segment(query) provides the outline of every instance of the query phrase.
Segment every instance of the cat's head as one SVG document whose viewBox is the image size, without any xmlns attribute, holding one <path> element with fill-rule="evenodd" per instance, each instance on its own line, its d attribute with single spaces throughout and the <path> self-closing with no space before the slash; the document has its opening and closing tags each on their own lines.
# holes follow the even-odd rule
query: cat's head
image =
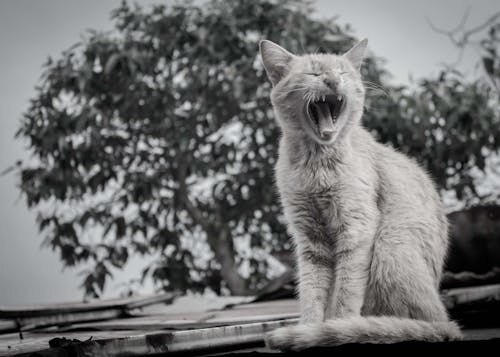
<svg viewBox="0 0 500 357">
<path fill-rule="evenodd" d="M 360 69 L 367 43 L 366 39 L 358 43 L 343 55 L 327 54 L 310 54 L 299 56 L 291 53 L 273 42 L 266 40 L 260 41 L 260 51 L 265 69 L 273 85 L 271 100 L 277 115 L 278 122 L 285 134 L 288 132 L 305 133 L 312 139 L 322 145 L 330 145 L 345 134 L 350 126 L 359 122 L 363 111 L 365 91 L 360 73 Z"/>
</svg>

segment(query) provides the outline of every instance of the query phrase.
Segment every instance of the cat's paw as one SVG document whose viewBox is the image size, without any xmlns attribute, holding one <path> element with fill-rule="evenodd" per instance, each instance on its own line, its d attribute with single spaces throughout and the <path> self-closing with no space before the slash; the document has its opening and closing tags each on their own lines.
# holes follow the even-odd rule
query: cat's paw
<svg viewBox="0 0 500 357">
<path fill-rule="evenodd" d="M 299 351 L 308 348 L 313 347 L 312 343 L 313 339 L 310 333 L 310 326 L 300 325 L 279 328 L 265 335 L 266 347 L 273 349 L 277 349 L 283 351 Z"/>
<path fill-rule="evenodd" d="M 292 350 L 294 333 L 293 327 L 285 327 L 279 328 L 265 335 L 265 342 L 267 347 L 273 349 L 277 349 L 283 351 Z"/>
</svg>

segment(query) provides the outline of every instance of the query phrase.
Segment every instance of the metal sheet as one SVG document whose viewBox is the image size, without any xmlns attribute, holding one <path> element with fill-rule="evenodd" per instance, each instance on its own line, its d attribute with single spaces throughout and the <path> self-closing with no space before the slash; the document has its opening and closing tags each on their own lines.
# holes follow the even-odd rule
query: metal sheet
<svg viewBox="0 0 500 357">
<path fill-rule="evenodd" d="M 94 311 L 110 309 L 134 309 L 149 305 L 156 304 L 163 302 L 171 302 L 175 297 L 179 296 L 179 293 L 167 293 L 163 294 L 155 295 L 144 297 L 137 297 L 117 299 L 111 299 L 99 301 L 76 303 L 68 303 L 45 305 L 19 306 L 0 306 L 0 318 L 16 318 L 42 316 L 57 314 Z"/>
<path fill-rule="evenodd" d="M 500 300 L 500 284 L 494 284 L 490 285 L 478 286 L 473 287 L 461 288 L 457 288 L 443 291 L 442 298 L 447 308 L 452 308 L 458 305 L 463 304 L 475 302 L 487 299 L 495 299 Z"/>
</svg>

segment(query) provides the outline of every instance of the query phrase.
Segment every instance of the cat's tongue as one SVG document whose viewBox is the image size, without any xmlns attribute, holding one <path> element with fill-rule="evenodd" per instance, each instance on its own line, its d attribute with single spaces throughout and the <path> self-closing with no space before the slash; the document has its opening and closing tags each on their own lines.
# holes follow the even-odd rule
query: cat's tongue
<svg viewBox="0 0 500 357">
<path fill-rule="evenodd" d="M 318 129 L 321 136 L 327 136 L 331 135 L 334 131 L 334 122 L 330 108 L 327 102 L 317 102 L 313 104 L 313 109 L 315 112 L 315 116 L 317 120 Z"/>
</svg>

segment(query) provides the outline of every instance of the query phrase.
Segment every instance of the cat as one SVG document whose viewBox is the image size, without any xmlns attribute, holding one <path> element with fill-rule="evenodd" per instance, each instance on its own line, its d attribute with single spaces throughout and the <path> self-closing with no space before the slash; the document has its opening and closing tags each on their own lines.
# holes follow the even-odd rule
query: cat
<svg viewBox="0 0 500 357">
<path fill-rule="evenodd" d="M 272 84 L 271 101 L 277 121 L 282 133 L 275 170 L 275 177 L 288 230 L 294 241 L 298 270 L 298 290 L 300 305 L 300 320 L 298 325 L 276 329 L 265 336 L 268 347 L 284 350 L 298 350 L 319 346 L 332 346 L 347 343 L 393 343 L 409 340 L 432 341 L 459 340 L 462 335 L 459 326 L 448 318 L 447 312 L 440 298 L 438 288 L 448 245 L 448 222 L 437 191 L 430 177 L 414 160 L 387 146 L 378 143 L 361 124 L 365 97 L 365 91 L 360 71 L 367 44 L 366 38 L 343 55 L 321 54 L 294 55 L 271 41 L 262 40 L 259 47 L 264 68 Z"/>
</svg>

